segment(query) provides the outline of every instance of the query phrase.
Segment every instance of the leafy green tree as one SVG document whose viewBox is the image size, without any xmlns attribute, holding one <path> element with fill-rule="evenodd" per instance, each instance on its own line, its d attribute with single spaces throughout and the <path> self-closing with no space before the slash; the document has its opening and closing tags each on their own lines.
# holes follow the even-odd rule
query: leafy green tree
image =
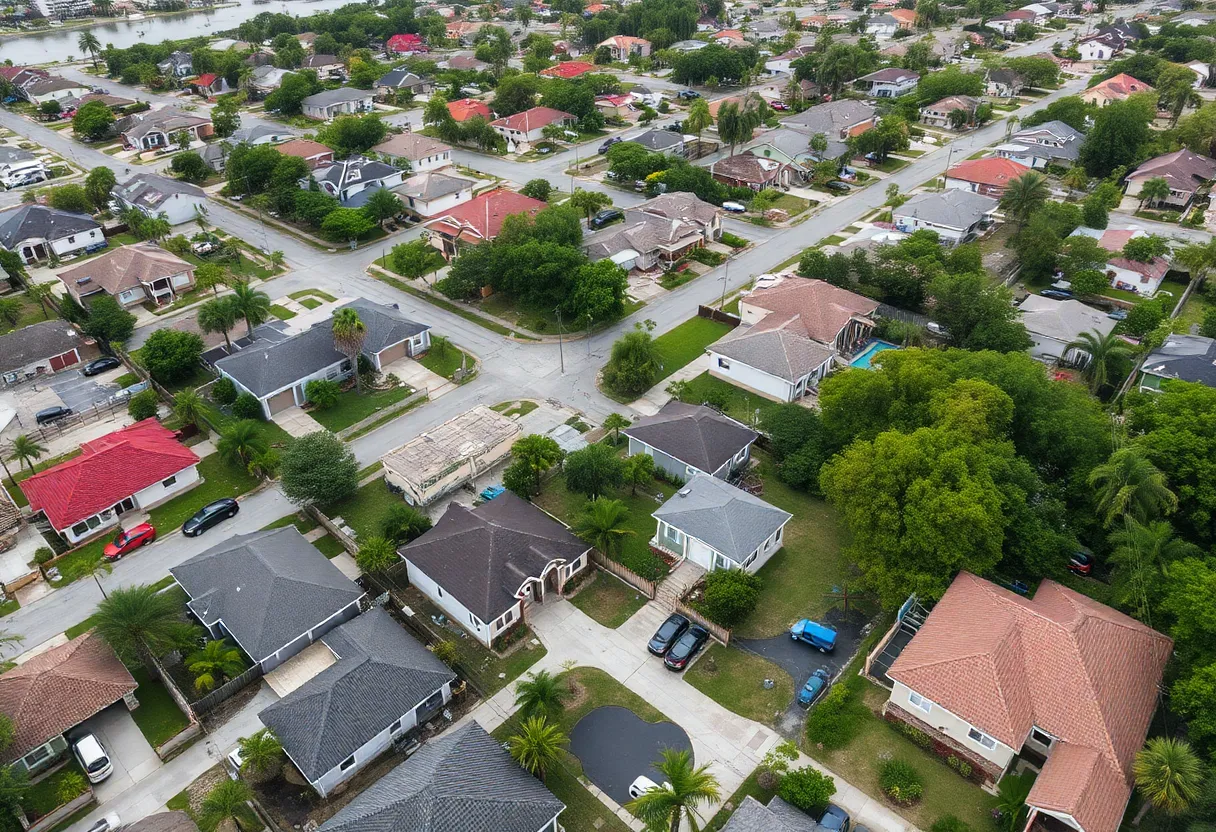
<svg viewBox="0 0 1216 832">
<path fill-rule="evenodd" d="M 1178 507 L 1178 497 L 1168 488 L 1166 475 L 1152 463 L 1142 448 L 1135 444 L 1116 450 L 1107 462 L 1094 468 L 1089 474 L 1088 483 L 1095 490 L 1097 506 L 1106 526 L 1113 526 L 1119 518 L 1129 517 L 1140 523 L 1145 523 L 1161 515 L 1170 513 Z"/>
<path fill-rule="evenodd" d="M 289 73 L 282 78 L 279 88 L 270 93 L 265 100 L 265 110 L 270 111 L 277 110 L 286 115 L 298 115 L 302 113 L 302 100 L 321 91 L 321 85 L 317 78 L 316 73 L 310 70 L 305 71 Z"/>
<path fill-rule="evenodd" d="M 116 183 L 116 178 L 112 170 L 105 166 L 98 166 L 89 171 L 84 182 L 84 189 L 95 210 L 100 211 L 106 209 L 109 203 L 112 190 Z"/>
<path fill-rule="evenodd" d="M 969 350 L 995 350 L 1001 352 L 1022 352 L 1030 347 L 1030 339 L 1016 309 L 1011 304 L 1012 295 L 1007 288 L 995 285 L 980 271 L 960 274 L 940 274 L 928 285 L 928 293 L 934 300 L 934 319 L 948 331 L 951 343 Z"/>
<path fill-rule="evenodd" d="M 613 445 L 621 445 L 620 432 L 621 429 L 628 428 L 631 424 L 630 420 L 618 413 L 614 412 L 608 415 L 602 422 L 602 428 L 606 431 L 611 431 L 613 438 Z"/>
<path fill-rule="evenodd" d="M 630 486 L 632 496 L 636 496 L 637 488 L 649 486 L 653 482 L 655 475 L 654 458 L 648 454 L 640 453 L 629 456 L 625 459 L 623 468 L 624 482 Z"/>
<path fill-rule="evenodd" d="M 243 737 L 238 740 L 242 760 L 241 773 L 247 777 L 252 777 L 254 782 L 260 782 L 277 774 L 284 761 L 284 752 L 280 741 L 269 728 L 264 728 L 247 737 Z"/>
<path fill-rule="evenodd" d="M 331 319 L 331 324 L 335 348 L 347 356 L 352 366 L 356 368 L 363 344 L 367 336 L 367 328 L 359 315 L 357 310 L 352 307 L 345 307 L 334 313 Z M 361 393 L 360 373 L 355 371 L 356 390 Z"/>
<path fill-rule="evenodd" d="M 376 223 L 361 210 L 356 208 L 344 208 L 340 207 L 328 212 L 321 224 L 321 231 L 333 240 L 344 240 L 352 243 L 364 235 L 368 234 L 376 228 Z"/>
<path fill-rule="evenodd" d="M 1186 741 L 1170 737 L 1155 737 L 1148 740 L 1144 748 L 1137 752 L 1133 765 L 1136 786 L 1143 798 L 1154 807 L 1162 810 L 1172 817 L 1185 813 L 1199 798 L 1206 772 L 1203 763 Z"/>
<path fill-rule="evenodd" d="M 312 504 L 329 505 L 351 495 L 357 490 L 359 465 L 350 449 L 334 435 L 326 431 L 318 431 L 297 439 L 291 443 L 283 454 L 280 474 L 283 493 L 290 500 L 300 506 Z"/>
<path fill-rule="evenodd" d="M 54 208 L 64 211 L 87 214 L 91 212 L 93 205 L 83 186 L 75 184 L 68 184 L 50 189 L 49 204 Z"/>
<path fill-rule="evenodd" d="M 201 649 L 188 656 L 185 661 L 187 670 L 195 676 L 194 685 L 197 692 L 206 692 L 212 690 L 223 681 L 238 676 L 245 669 L 240 650 L 224 640 L 208 640 Z"/>
<path fill-rule="evenodd" d="M 164 384 L 170 384 L 191 376 L 200 365 L 203 343 L 201 338 L 192 332 L 170 328 L 163 328 L 155 331 L 148 337 L 140 351 L 140 360 L 143 365 L 154 378 Z"/>
<path fill-rule="evenodd" d="M 1135 95 L 1125 100 L 1113 102 L 1099 110 L 1080 150 L 1080 162 L 1091 176 L 1104 178 L 1117 168 L 1136 164 L 1140 156 L 1141 149 L 1151 140 L 1150 124 L 1155 114 L 1155 103 L 1150 96 Z"/>
<path fill-rule="evenodd" d="M 134 421 L 141 421 L 157 417 L 159 401 L 156 391 L 152 389 L 146 389 L 132 396 L 128 401 L 128 413 Z"/>
<path fill-rule="evenodd" d="M 534 75 L 523 73 L 502 78 L 495 90 L 494 105 L 494 110 L 500 117 L 504 117 L 525 111 L 535 106 L 537 96 L 541 87 L 541 79 Z"/>
<path fill-rule="evenodd" d="M 545 773 L 560 762 L 562 750 L 569 740 L 557 725 L 550 724 L 543 716 L 534 716 L 523 721 L 519 728 L 519 732 L 508 739 L 509 750 L 513 759 L 529 772 L 544 780 Z"/>
<path fill-rule="evenodd" d="M 229 281 L 229 274 L 225 268 L 217 264 L 206 263 L 197 267 L 195 271 L 195 279 L 196 287 L 203 291 L 210 289 L 217 298 L 220 286 L 227 286 Z M 240 318 L 239 309 L 236 318 Z"/>
<path fill-rule="evenodd" d="M 633 330 L 627 332 L 614 342 L 609 359 L 603 370 L 603 382 L 608 388 L 619 395 L 634 397 L 642 394 L 653 385 L 660 369 L 661 360 L 650 333 L 639 325 Z"/>
<path fill-rule="evenodd" d="M 590 228 L 590 220 L 593 215 L 602 209 L 612 205 L 612 200 L 608 195 L 597 191 L 590 191 L 579 188 L 574 190 L 568 201 L 569 205 L 582 213 Z"/>
<path fill-rule="evenodd" d="M 517 683 L 515 704 L 524 718 L 539 717 L 546 719 L 556 719 L 560 714 L 564 706 L 564 701 L 568 696 L 568 688 L 546 670 L 528 673 L 528 678 Z"/>
<path fill-rule="evenodd" d="M 419 537 L 431 528 L 432 524 L 430 519 L 412 506 L 404 503 L 394 503 L 390 508 L 387 516 L 381 524 L 381 532 L 384 538 L 398 545 L 403 545 Z"/>
<path fill-rule="evenodd" d="M 705 587 L 700 609 L 711 619 L 724 627 L 733 628 L 746 619 L 755 609 L 759 601 L 762 581 L 758 576 L 746 572 L 741 569 L 718 569 L 709 573 L 705 578 Z"/>
<path fill-rule="evenodd" d="M 692 101 L 685 118 L 683 128 L 686 133 L 696 135 L 699 143 L 702 132 L 713 125 L 713 118 L 709 109 L 708 102 L 703 98 L 697 98 Z"/>
<path fill-rule="evenodd" d="M 619 317 L 624 311 L 628 290 L 628 276 L 626 270 L 606 258 L 579 266 L 575 273 L 572 285 L 563 305 L 572 322 L 590 324 Z"/>
<path fill-rule="evenodd" d="M 1170 194 L 1170 189 L 1168 181 L 1162 177 L 1153 177 L 1143 182 L 1137 195 L 1139 199 L 1139 208 L 1143 208 L 1146 202 L 1151 205 L 1168 198 Z"/>
<path fill-rule="evenodd" d="M 623 481 L 623 462 L 615 453 L 614 449 L 604 445 L 596 444 L 569 454 L 566 458 L 564 466 L 565 481 L 568 489 L 583 494 L 592 500 L 620 487 Z"/>
<path fill-rule="evenodd" d="M 1028 810 L 1026 800 L 1034 784 L 1034 773 L 1026 772 L 1021 774 L 1007 774 L 998 785 L 998 801 L 996 810 L 999 814 L 998 826 L 1002 832 L 1016 832 L 1023 828 Z"/>
<path fill-rule="evenodd" d="M 185 151 L 174 156 L 170 165 L 171 170 L 178 178 L 190 183 L 199 184 L 205 181 L 211 175 L 211 169 L 199 154 L 194 151 Z"/>
<path fill-rule="evenodd" d="M 205 333 L 222 333 L 227 347 L 230 352 L 232 348 L 229 333 L 235 326 L 240 316 L 233 297 L 217 298 L 206 301 L 198 310 L 197 321 L 199 328 Z"/>
<path fill-rule="evenodd" d="M 337 382 L 326 379 L 315 379 L 308 382 L 305 388 L 306 399 L 319 410 L 324 410 L 332 407 L 337 404 L 341 393 L 341 389 Z"/>
<path fill-rule="evenodd" d="M 1082 374 L 1095 394 L 1101 393 L 1111 382 L 1111 372 L 1120 360 L 1130 357 L 1130 348 L 1112 332 L 1104 334 L 1094 331 L 1082 333 L 1065 347 L 1066 351 L 1077 350 L 1085 354 L 1086 360 L 1082 368 Z"/>
<path fill-rule="evenodd" d="M 232 415 L 241 420 L 260 421 L 265 419 L 265 414 L 261 402 L 249 392 L 241 392 L 233 401 L 231 407 Z"/>
<path fill-rule="evenodd" d="M 163 654 L 185 643 L 192 635 L 194 628 L 182 620 L 180 603 L 171 595 L 160 594 L 150 585 L 137 585 L 115 589 L 99 604 L 93 618 L 95 629 L 121 658 L 139 661 L 146 666 L 151 666 L 151 657 Z"/>
<path fill-rule="evenodd" d="M 528 181 L 520 191 L 523 195 L 543 201 L 547 201 L 553 190 L 552 186 L 547 179 L 541 178 L 536 178 Z"/>
<path fill-rule="evenodd" d="M 1198 556 L 1201 552 L 1195 545 L 1175 536 L 1172 526 L 1167 521 L 1155 520 L 1143 524 L 1130 516 L 1124 516 L 1123 528 L 1112 532 L 1109 538 L 1112 549 L 1109 558 L 1116 599 L 1122 608 L 1132 610 L 1138 619 L 1147 623 L 1152 621 L 1152 611 L 1159 606 L 1169 565 L 1188 557 Z"/>
<path fill-rule="evenodd" d="M 365 573 L 378 573 L 386 570 L 400 561 L 393 542 L 382 537 L 371 537 L 361 542 L 355 560 L 361 571 Z"/>
<path fill-rule="evenodd" d="M 1001 208 L 1010 216 L 1017 220 L 1020 226 L 1045 203 L 1050 195 L 1050 189 L 1045 176 L 1033 170 L 1025 173 L 1009 183 L 1000 202 Z"/>
<path fill-rule="evenodd" d="M 564 457 L 564 453 L 553 438 L 537 434 L 531 434 L 514 441 L 511 450 L 513 462 L 504 473 L 504 485 L 523 499 L 529 499 L 539 492 L 541 477 L 554 465 L 559 463 Z"/>
<path fill-rule="evenodd" d="M 95 338 L 104 344 L 123 343 L 130 338 L 133 333 L 136 319 L 134 315 L 121 308 L 111 296 L 102 294 L 95 298 L 89 306 L 88 318 L 83 327 L 85 334 Z"/>
<path fill-rule="evenodd" d="M 709 763 L 694 768 L 691 752 L 686 750 L 663 749 L 661 762 L 656 767 L 663 776 L 664 784 L 648 790 L 625 806 L 645 823 L 648 829 L 662 829 L 678 832 L 686 819 L 690 830 L 697 830 L 697 809 L 720 798 L 720 786 L 716 778 L 709 770 Z"/>
<path fill-rule="evenodd" d="M 836 786 L 833 778 L 809 766 L 788 772 L 782 780 L 777 793 L 783 800 L 801 809 L 814 817 L 820 817 L 826 809 L 831 797 L 836 793 Z"/>
<path fill-rule="evenodd" d="M 599 496 L 588 501 L 572 528 L 574 532 L 605 555 L 611 558 L 619 554 L 626 538 L 635 536 L 636 532 L 628 527 L 629 510 L 623 502 Z M 570 456 L 576 466 L 581 464 L 581 460 L 574 460 L 575 454 L 583 453 L 580 451 Z M 567 466 L 567 478 L 569 478 L 569 460 Z"/>
<path fill-rule="evenodd" d="M 334 149 L 336 156 L 341 157 L 356 153 L 362 153 L 385 140 L 387 133 L 387 125 L 378 115 L 371 114 L 363 116 L 343 115 L 337 117 L 318 132 L 318 140 Z"/>
<path fill-rule="evenodd" d="M 203 398 L 198 394 L 197 389 L 185 389 L 180 391 L 175 395 L 173 403 L 173 414 L 184 425 L 194 425 L 198 426 L 203 422 L 204 408 Z"/>
</svg>

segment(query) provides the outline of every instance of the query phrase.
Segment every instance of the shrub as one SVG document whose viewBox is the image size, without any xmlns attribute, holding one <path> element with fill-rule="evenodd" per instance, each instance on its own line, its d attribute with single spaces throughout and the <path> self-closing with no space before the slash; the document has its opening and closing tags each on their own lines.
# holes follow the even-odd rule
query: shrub
<svg viewBox="0 0 1216 832">
<path fill-rule="evenodd" d="M 923 795 L 923 784 L 919 774 L 911 764 L 903 760 L 894 759 L 883 762 L 880 766 L 879 779 L 881 789 L 885 795 L 895 802 L 902 805 L 909 805 L 918 801 Z"/>
<path fill-rule="evenodd" d="M 131 397 L 128 403 L 128 411 L 131 417 L 137 421 L 155 417 L 157 415 L 158 397 L 155 391 L 149 388 Z"/>
<path fill-rule="evenodd" d="M 552 191 L 552 187 L 549 181 L 543 178 L 539 178 L 528 181 L 523 187 L 520 192 L 524 195 L 542 201 L 547 201 Z"/>
<path fill-rule="evenodd" d="M 141 349 L 141 363 L 155 379 L 163 383 L 171 383 L 189 377 L 199 365 L 204 345 L 201 338 L 195 333 L 169 328 L 165 328 L 156 331 L 150 335 Z"/>
<path fill-rule="evenodd" d="M 413 507 L 404 503 L 394 503 L 391 507 L 387 516 L 382 523 L 381 530 L 383 537 L 399 545 L 410 542 L 430 529 L 432 525 L 431 520 Z"/>
<path fill-rule="evenodd" d="M 973 832 L 969 825 L 953 815 L 948 814 L 941 817 L 934 822 L 930 828 L 930 832 Z"/>
<path fill-rule="evenodd" d="M 733 248 L 742 248 L 747 246 L 748 242 L 746 239 L 728 232 L 724 232 L 720 238 L 720 242 Z"/>
<path fill-rule="evenodd" d="M 819 817 L 826 810 L 829 800 L 837 792 L 833 778 L 808 766 L 787 773 L 781 782 L 778 793 L 781 798 L 815 817 Z"/>
<path fill-rule="evenodd" d="M 42 565 L 50 561 L 55 556 L 52 549 L 44 546 L 37 549 L 34 554 L 34 560 L 37 565 Z"/>
<path fill-rule="evenodd" d="M 969 778 L 973 772 L 972 766 L 964 760 L 951 754 L 947 759 L 947 764 L 965 778 Z"/>
<path fill-rule="evenodd" d="M 211 391 L 211 398 L 220 405 L 232 405 L 238 396 L 235 385 L 232 380 L 226 377 L 222 377 L 213 384 Z"/>
<path fill-rule="evenodd" d="M 807 740 L 828 750 L 840 749 L 848 745 L 854 738 L 868 712 L 857 696 L 858 690 L 865 682 L 860 676 L 853 675 L 833 686 L 817 706 L 810 711 L 806 724 Z"/>
<path fill-rule="evenodd" d="M 456 645 L 451 641 L 442 641 L 435 643 L 432 647 L 432 651 L 437 658 L 450 667 L 458 660 L 458 654 Z"/>
<path fill-rule="evenodd" d="M 264 413 L 261 404 L 258 399 L 248 392 L 244 392 L 235 398 L 232 404 L 232 412 L 235 417 L 242 420 L 247 419 L 264 420 Z"/>
<path fill-rule="evenodd" d="M 315 379 L 308 382 L 305 388 L 307 398 L 318 409 L 327 409 L 337 404 L 340 393 L 340 387 L 337 382 L 325 379 Z"/>
<path fill-rule="evenodd" d="M 729 570 L 724 569 L 711 572 L 706 576 L 704 593 L 700 606 L 701 611 L 713 621 L 725 627 L 733 627 L 747 617 L 755 609 L 763 582 L 758 576 L 739 570 Z"/>
<path fill-rule="evenodd" d="M 83 775 L 76 771 L 67 771 L 61 777 L 57 786 L 56 798 L 62 806 L 66 804 L 88 791 L 88 785 Z"/>
<path fill-rule="evenodd" d="M 902 722 L 896 722 L 895 725 L 898 731 L 918 746 L 924 749 L 929 749 L 932 745 L 932 739 L 929 735 L 913 726 Z"/>
</svg>

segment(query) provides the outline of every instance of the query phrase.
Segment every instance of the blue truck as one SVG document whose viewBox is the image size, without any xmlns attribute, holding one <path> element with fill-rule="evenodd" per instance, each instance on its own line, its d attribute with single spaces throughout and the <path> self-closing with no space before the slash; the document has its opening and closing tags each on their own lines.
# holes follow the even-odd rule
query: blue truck
<svg viewBox="0 0 1216 832">
<path fill-rule="evenodd" d="M 796 641 L 800 641 L 811 645 L 821 652 L 828 653 L 835 650 L 837 634 L 835 628 L 804 618 L 793 625 L 790 629 L 791 638 Z"/>
</svg>

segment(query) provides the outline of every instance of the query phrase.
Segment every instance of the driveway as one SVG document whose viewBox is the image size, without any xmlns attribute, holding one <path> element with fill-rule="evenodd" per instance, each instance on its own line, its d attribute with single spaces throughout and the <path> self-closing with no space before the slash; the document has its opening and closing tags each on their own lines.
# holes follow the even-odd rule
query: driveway
<svg viewBox="0 0 1216 832">
<path fill-rule="evenodd" d="M 64 405 L 78 412 L 85 410 L 96 403 L 106 401 L 117 392 L 117 386 L 112 383 L 127 371 L 125 367 L 119 367 L 92 377 L 85 377 L 77 370 L 71 370 L 51 376 L 49 386 L 59 398 Z"/>
<path fill-rule="evenodd" d="M 661 784 L 664 779 L 654 764 L 661 761 L 663 749 L 692 751 L 692 744 L 686 732 L 671 722 L 648 723 L 626 707 L 608 706 L 593 709 L 577 723 L 570 734 L 570 750 L 580 761 L 587 778 L 621 806 L 631 801 L 627 789 L 638 776 L 644 775 Z"/>
<path fill-rule="evenodd" d="M 104 803 L 123 793 L 161 767 L 162 763 L 135 723 L 131 714 L 123 703 L 119 702 L 84 722 L 81 727 L 94 733 L 109 753 L 114 768 L 111 776 L 93 787 L 99 802 Z"/>
</svg>

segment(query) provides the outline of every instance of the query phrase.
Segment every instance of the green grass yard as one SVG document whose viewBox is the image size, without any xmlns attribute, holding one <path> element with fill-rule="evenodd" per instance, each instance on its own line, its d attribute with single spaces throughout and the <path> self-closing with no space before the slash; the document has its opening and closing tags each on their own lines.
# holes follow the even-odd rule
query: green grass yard
<svg viewBox="0 0 1216 832">
<path fill-rule="evenodd" d="M 21 804 L 32 821 L 43 817 L 88 790 L 88 785 L 84 773 L 74 757 L 70 757 L 68 763 L 50 775 L 31 786 L 21 798 Z M 77 788 L 72 789 L 73 795 L 67 800 L 61 799 L 61 792 L 65 783 L 78 779 Z"/>
<path fill-rule="evenodd" d="M 390 493 L 383 478 L 379 478 L 358 489 L 355 494 L 341 501 L 322 508 L 322 512 L 329 518 L 342 518 L 348 526 L 354 530 L 358 539 L 379 535 L 381 527 L 392 505 L 403 503 L 402 499 Z"/>
<path fill-rule="evenodd" d="M 325 302 L 334 302 L 338 299 L 327 292 L 317 289 L 305 289 L 288 294 L 289 297 L 302 302 L 306 298 L 315 298 Z"/>
<path fill-rule="evenodd" d="M 272 304 L 269 308 L 270 313 L 277 318 L 284 321 L 290 320 L 296 316 L 296 313 L 278 304 Z"/>
<path fill-rule="evenodd" d="M 474 358 L 450 343 L 442 351 L 436 350 L 434 346 L 418 359 L 421 364 L 432 372 L 446 379 L 452 379 L 453 375 L 462 367 L 462 362 L 466 370 L 471 371 L 477 366 Z"/>
<path fill-rule="evenodd" d="M 508 417 L 512 417 L 517 416 L 521 417 L 530 413 L 538 408 L 539 404 L 530 400 L 522 400 L 520 401 L 512 401 L 502 402 L 491 407 L 491 409 Z"/>
<path fill-rule="evenodd" d="M 310 310 L 317 308 L 322 305 L 322 301 L 312 298 L 305 298 L 298 301 L 301 305 Z"/>
<path fill-rule="evenodd" d="M 654 343 L 661 362 L 661 369 L 655 383 L 660 382 L 704 353 L 705 348 L 731 331 L 731 327 L 726 324 L 697 316 L 690 319 L 655 339 Z"/>
<path fill-rule="evenodd" d="M 263 527 L 262 530 L 268 530 L 286 527 L 289 525 L 294 525 L 303 535 L 316 528 L 319 524 L 311 515 L 303 513 L 292 513 Z"/>
<path fill-rule="evenodd" d="M 757 781 L 757 772 L 753 771 L 728 799 L 729 810 L 725 805 L 720 809 L 703 829 L 703 832 L 719 832 L 725 825 L 734 811 L 743 802 L 744 798 L 750 796 L 761 803 L 766 805 L 775 793 L 762 788 Z"/>
<path fill-rule="evenodd" d="M 714 642 L 684 674 L 685 681 L 724 707 L 742 716 L 772 726 L 779 715 L 788 707 L 794 696 L 794 683 L 792 678 L 776 664 L 753 653 L 734 647 L 725 647 Z M 771 689 L 765 689 L 762 683 L 763 679 L 772 679 L 775 684 Z"/>
<path fill-rule="evenodd" d="M 313 542 L 313 544 L 326 558 L 331 559 L 346 551 L 345 547 L 335 538 L 328 534 Z"/>
<path fill-rule="evenodd" d="M 596 569 L 594 575 L 569 601 L 576 607 L 603 626 L 614 629 L 619 627 L 647 603 L 648 599 L 634 588 L 607 572 Z"/>
<path fill-rule="evenodd" d="M 253 420 L 257 428 L 258 436 L 269 445 L 281 450 L 287 446 L 292 441 L 292 437 L 283 428 L 273 421 Z M 222 433 L 226 429 L 240 420 L 224 413 L 208 401 L 204 401 L 204 406 L 207 420 Z"/>
<path fill-rule="evenodd" d="M 53 318 L 53 314 L 46 314 L 39 304 L 32 302 L 24 293 L 14 292 L 7 295 L 0 296 L 0 299 L 8 300 L 10 299 L 19 301 L 19 316 L 15 324 L 10 324 L 7 319 L 0 319 L 0 335 Z"/>
<path fill-rule="evenodd" d="M 138 685 L 136 696 L 141 705 L 131 713 L 137 726 L 153 748 L 160 746 L 186 728 L 189 722 L 163 684 L 142 667 L 131 671 Z"/>
<path fill-rule="evenodd" d="M 326 429 L 336 433 L 373 415 L 378 411 L 397 403 L 410 395 L 410 389 L 405 386 L 398 386 L 382 391 L 365 391 L 359 394 L 353 390 L 341 394 L 334 406 L 324 409 L 309 409 L 309 415 Z"/>
<path fill-rule="evenodd" d="M 202 484 L 149 511 L 150 520 L 162 536 L 179 527 L 203 506 L 221 498 L 239 496 L 253 490 L 259 483 L 259 478 L 249 474 L 244 467 L 226 462 L 216 452 L 203 458 L 198 465 L 199 475 L 205 480 Z"/>
<path fill-rule="evenodd" d="M 749 425 L 755 421 L 757 409 L 762 412 L 779 404 L 709 375 L 705 372 L 689 381 L 684 400 L 691 402 L 712 402 L 723 410 L 730 417 Z M 737 302 L 733 311 L 728 304 L 727 311 L 737 314 Z"/>
</svg>

